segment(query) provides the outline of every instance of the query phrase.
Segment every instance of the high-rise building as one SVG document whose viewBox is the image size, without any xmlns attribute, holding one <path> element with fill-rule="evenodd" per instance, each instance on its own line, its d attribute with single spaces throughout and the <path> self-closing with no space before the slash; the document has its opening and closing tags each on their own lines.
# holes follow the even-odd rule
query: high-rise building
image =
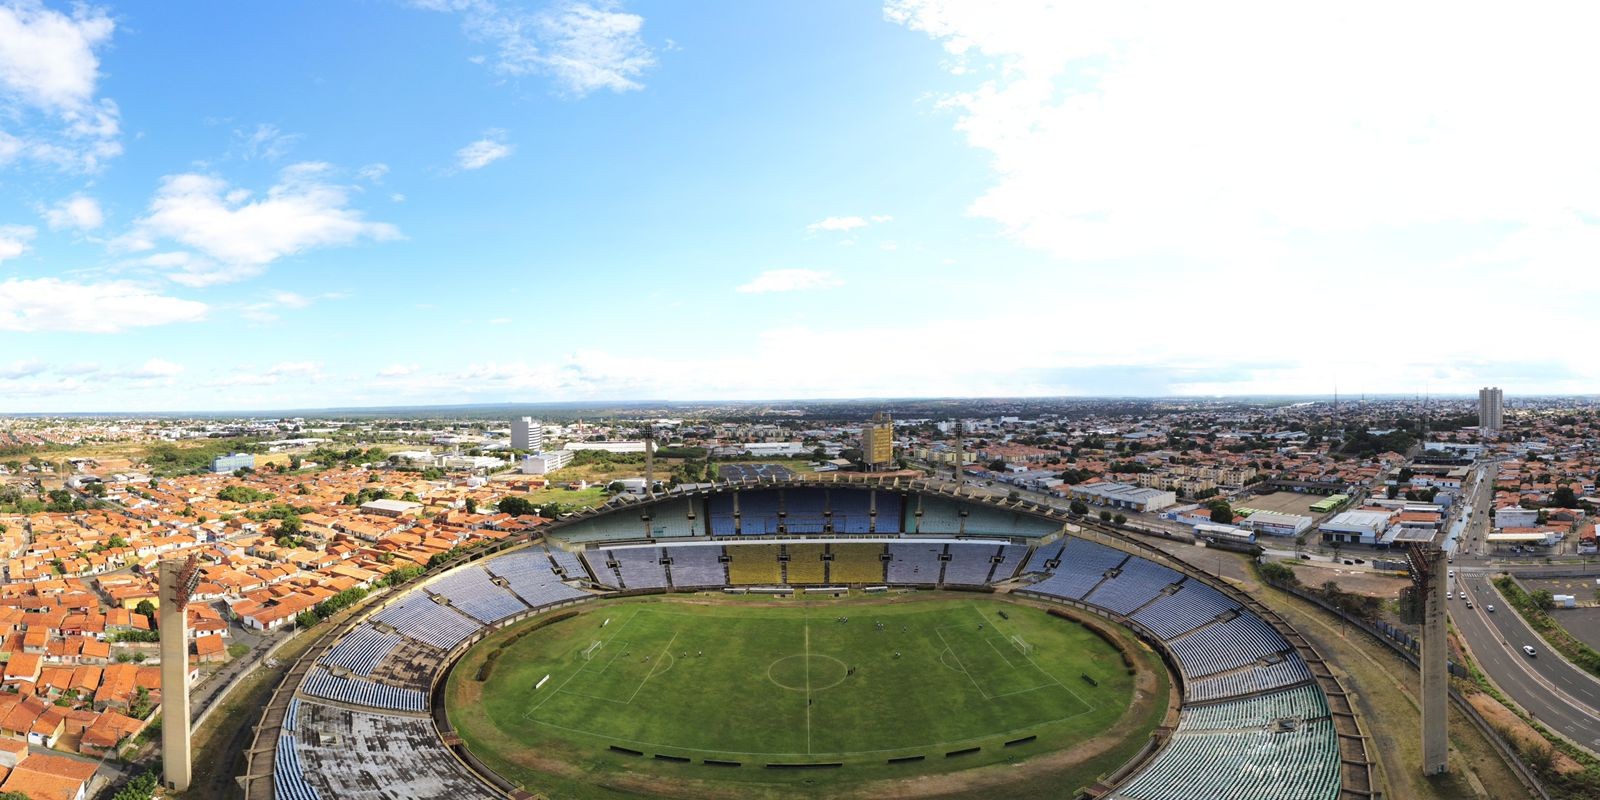
<svg viewBox="0 0 1600 800">
<path fill-rule="evenodd" d="M 542 423 L 529 417 L 522 417 L 513 421 L 511 432 L 511 447 L 516 450 L 526 451 L 532 453 L 538 452 L 542 449 L 543 439 Z"/>
<path fill-rule="evenodd" d="M 1480 431 L 1487 435 L 1497 433 L 1502 429 L 1503 421 L 1503 394 L 1501 389 L 1497 387 L 1485 387 L 1480 390 L 1478 415 Z"/>
<path fill-rule="evenodd" d="M 863 463 L 869 470 L 887 467 L 893 460 L 893 424 L 891 418 L 879 412 L 863 429 L 861 437 L 862 443 Z"/>
</svg>

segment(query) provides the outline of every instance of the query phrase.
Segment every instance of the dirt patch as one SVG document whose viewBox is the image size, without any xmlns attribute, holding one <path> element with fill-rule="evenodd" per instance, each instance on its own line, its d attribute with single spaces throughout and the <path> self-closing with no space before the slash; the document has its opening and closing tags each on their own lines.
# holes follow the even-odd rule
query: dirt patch
<svg viewBox="0 0 1600 800">
<path fill-rule="evenodd" d="M 1527 723 L 1488 694 L 1481 692 L 1473 692 L 1467 695 L 1468 701 L 1486 720 L 1521 752 L 1526 753 L 1536 748 L 1549 746 L 1545 739 Z M 1552 749 L 1554 757 L 1552 763 L 1556 770 L 1562 774 L 1572 774 L 1584 771 L 1583 766 L 1559 750 Z"/>
</svg>

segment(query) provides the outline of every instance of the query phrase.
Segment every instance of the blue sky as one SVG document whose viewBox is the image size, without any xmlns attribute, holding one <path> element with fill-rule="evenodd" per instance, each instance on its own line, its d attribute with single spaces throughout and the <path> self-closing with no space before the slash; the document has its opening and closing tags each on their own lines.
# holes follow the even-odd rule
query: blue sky
<svg viewBox="0 0 1600 800">
<path fill-rule="evenodd" d="M 934 0 L 782 3 L 517 2 L 482 0 L 70 4 L 0 1 L 0 411 L 242 409 L 402 403 L 940 395 L 1321 392 L 1464 392 L 1489 382 L 1517 391 L 1594 391 L 1593 269 L 1600 254 L 1600 112 L 1580 100 L 1596 70 L 1583 6 L 1539 6 L 1514 20 L 1462 14 L 1443 37 L 1426 8 L 1409 17 L 1358 3 L 1337 14 L 1247 4 L 1149 11 Z"/>
</svg>

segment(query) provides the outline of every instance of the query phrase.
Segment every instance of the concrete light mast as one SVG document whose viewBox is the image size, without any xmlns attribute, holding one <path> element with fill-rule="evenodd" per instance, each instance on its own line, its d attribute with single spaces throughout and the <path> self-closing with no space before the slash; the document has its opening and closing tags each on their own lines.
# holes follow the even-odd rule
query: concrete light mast
<svg viewBox="0 0 1600 800">
<path fill-rule="evenodd" d="M 159 602 L 158 618 L 159 634 L 163 769 L 165 787 L 177 791 L 189 789 L 192 775 L 189 682 L 189 666 L 186 623 L 186 608 L 199 579 L 197 555 L 190 555 L 185 561 L 165 560 L 158 562 Z"/>
<path fill-rule="evenodd" d="M 1447 694 L 1448 690 L 1445 585 L 1447 581 L 1445 550 L 1429 545 L 1414 544 L 1406 551 L 1417 601 L 1422 604 L 1422 635 L 1420 659 L 1422 771 L 1424 775 L 1442 774 L 1447 770 L 1448 747 L 1447 734 Z"/>
</svg>

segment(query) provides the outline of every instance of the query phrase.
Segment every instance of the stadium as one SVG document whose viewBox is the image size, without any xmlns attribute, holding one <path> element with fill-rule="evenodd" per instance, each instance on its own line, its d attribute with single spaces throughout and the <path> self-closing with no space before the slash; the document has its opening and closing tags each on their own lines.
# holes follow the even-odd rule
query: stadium
<svg viewBox="0 0 1600 800">
<path fill-rule="evenodd" d="M 1348 799 L 1373 797 L 1374 776 L 1361 725 L 1339 681 L 1307 640 L 1264 605 L 1187 563 L 1118 532 L 1041 505 L 1014 501 L 937 481 L 808 476 L 699 485 L 612 503 L 541 527 L 538 535 L 472 552 L 413 583 L 377 596 L 360 614 L 321 633 L 263 709 L 242 781 L 250 800 L 361 798 L 932 796 L 1020 796 L 1176 800 L 1198 797 Z"/>
</svg>

